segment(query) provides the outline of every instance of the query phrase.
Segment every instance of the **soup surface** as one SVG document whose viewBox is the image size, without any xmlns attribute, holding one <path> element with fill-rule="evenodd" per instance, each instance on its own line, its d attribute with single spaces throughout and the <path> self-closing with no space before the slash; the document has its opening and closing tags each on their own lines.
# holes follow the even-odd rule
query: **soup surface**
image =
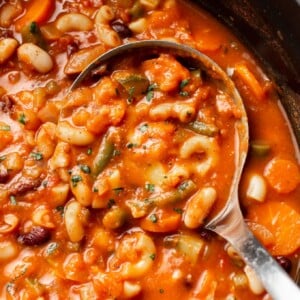
<svg viewBox="0 0 300 300">
<path fill-rule="evenodd" d="M 226 241 L 203 228 L 208 217 L 226 202 L 235 168 L 235 126 L 241 117 L 241 112 L 232 99 L 203 70 L 192 67 L 171 54 L 164 52 L 152 57 L 134 56 L 123 58 L 111 67 L 103 66 L 94 70 L 89 82 L 70 92 L 69 87 L 76 76 L 99 55 L 116 46 L 138 40 L 153 39 L 166 39 L 190 45 L 214 59 L 233 79 L 245 103 L 250 126 L 250 148 L 240 187 L 241 206 L 247 223 L 252 231 L 274 257 L 292 277 L 297 273 L 300 248 L 300 179 L 298 151 L 273 85 L 247 50 L 230 32 L 209 15 L 185 1 L 134 0 L 89 0 L 85 1 L 49 0 L 13 1 L 5 0 L 0 3 L 0 293 L 0 299 L 108 299 L 227 299 L 270 299 L 255 275 Z"/>
</svg>

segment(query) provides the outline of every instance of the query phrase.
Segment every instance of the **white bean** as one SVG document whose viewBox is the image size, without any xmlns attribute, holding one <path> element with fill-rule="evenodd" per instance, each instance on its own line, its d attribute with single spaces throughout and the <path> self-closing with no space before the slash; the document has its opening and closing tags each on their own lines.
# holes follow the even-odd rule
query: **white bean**
<svg viewBox="0 0 300 300">
<path fill-rule="evenodd" d="M 84 235 L 84 225 L 85 221 L 83 217 L 84 213 L 83 211 L 84 209 L 82 205 L 79 202 L 75 201 L 71 201 L 67 204 L 64 215 L 64 220 L 67 232 L 69 237 L 72 242 L 80 242 Z"/>
<path fill-rule="evenodd" d="M 18 45 L 18 41 L 13 38 L 7 38 L 0 40 L 0 64 L 1 64 L 5 62 L 12 56 L 16 49 Z"/>
<path fill-rule="evenodd" d="M 67 122 L 65 121 L 60 121 L 62 122 L 58 122 L 56 130 L 56 136 L 62 140 L 66 142 L 74 145 L 83 146 L 89 145 L 91 143 L 95 140 L 95 136 L 84 128 L 81 128 L 75 127 L 71 125 Z"/>
<path fill-rule="evenodd" d="M 5 214 L 3 218 L 4 224 L 0 226 L 0 233 L 8 233 L 14 230 L 17 226 L 19 222 L 19 218 L 13 214 Z"/>
<path fill-rule="evenodd" d="M 160 0 L 140 0 L 140 2 L 145 8 L 150 9 L 155 9 L 158 5 L 160 2 Z"/>
<path fill-rule="evenodd" d="M 17 51 L 18 57 L 19 60 L 27 64 L 40 73 L 46 73 L 50 71 L 53 67 L 53 62 L 51 57 L 47 52 L 36 45 L 32 43 L 24 43 L 19 47 Z"/>
<path fill-rule="evenodd" d="M 145 18 L 140 18 L 136 20 L 131 22 L 128 26 L 131 31 L 138 34 L 141 33 L 146 30 L 147 26 L 147 22 Z"/>
<path fill-rule="evenodd" d="M 17 2 L 16 4 L 8 3 L 4 4 L 0 9 L 0 26 L 3 27 L 7 28 L 8 27 L 13 23 L 13 19 L 18 16 L 22 12 L 22 8 L 20 4 Z"/>
<path fill-rule="evenodd" d="M 193 229 L 199 227 L 203 222 L 205 218 L 209 213 L 212 207 L 216 200 L 217 196 L 216 190 L 211 187 L 205 187 L 200 190 L 189 199 L 185 213 L 184 218 L 184 223 L 186 227 Z"/>
<path fill-rule="evenodd" d="M 57 29 L 61 31 L 61 32 L 82 31 L 87 31 L 92 30 L 93 26 L 93 22 L 85 15 L 80 13 L 69 13 L 61 16 L 57 19 L 55 24 Z"/>
<path fill-rule="evenodd" d="M 95 25 L 104 24 L 108 25 L 110 21 L 114 19 L 115 17 L 115 16 L 114 12 L 110 6 L 106 5 L 102 5 L 97 12 L 95 18 Z"/>
<path fill-rule="evenodd" d="M 136 296 L 141 292 L 142 288 L 140 284 L 138 283 L 133 283 L 128 281 L 124 281 L 123 288 L 123 292 L 124 298 L 129 299 L 127 298 L 132 298 Z"/>
<path fill-rule="evenodd" d="M 267 191 L 267 185 L 265 180 L 263 177 L 263 176 L 257 174 L 253 174 L 250 179 L 248 185 L 246 193 L 246 196 L 251 199 L 255 200 L 259 202 L 263 202 L 265 199 Z"/>
<path fill-rule="evenodd" d="M 264 292 L 264 288 L 260 280 L 255 272 L 252 268 L 247 265 L 244 267 L 244 271 L 247 277 L 250 290 L 255 294 L 258 295 L 262 294 Z"/>
</svg>

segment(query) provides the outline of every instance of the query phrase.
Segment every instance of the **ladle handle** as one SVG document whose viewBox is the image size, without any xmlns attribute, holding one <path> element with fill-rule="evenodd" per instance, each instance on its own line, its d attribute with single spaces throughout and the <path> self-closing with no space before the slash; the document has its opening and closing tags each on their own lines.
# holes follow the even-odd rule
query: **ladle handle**
<svg viewBox="0 0 300 300">
<path fill-rule="evenodd" d="M 245 224 L 242 224 L 240 234 L 235 237 L 231 236 L 225 237 L 240 254 L 247 264 L 252 267 L 260 278 L 265 288 L 271 296 L 273 300 L 300 300 L 300 290 L 293 280 L 290 277 L 279 265 L 272 257 L 255 237 Z"/>
</svg>

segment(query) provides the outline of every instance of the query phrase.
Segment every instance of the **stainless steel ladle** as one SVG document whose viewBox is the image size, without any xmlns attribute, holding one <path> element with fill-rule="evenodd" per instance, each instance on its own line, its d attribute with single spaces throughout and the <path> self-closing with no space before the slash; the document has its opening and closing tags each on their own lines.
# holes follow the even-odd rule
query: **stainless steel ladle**
<svg viewBox="0 0 300 300">
<path fill-rule="evenodd" d="M 73 83 L 70 89 L 72 90 L 81 85 L 83 80 L 90 76 L 92 71 L 102 65 L 108 65 L 109 62 L 126 55 L 141 53 L 159 54 L 161 52 L 167 52 L 189 61 L 194 67 L 199 67 L 215 80 L 220 88 L 232 97 L 236 104 L 242 112 L 242 118 L 236 122 L 236 156 L 236 168 L 229 196 L 226 205 L 216 216 L 209 220 L 205 227 L 215 232 L 231 243 L 240 255 L 249 266 L 254 269 L 256 273 L 260 278 L 265 288 L 274 300 L 300 300 L 300 290 L 295 283 L 283 269 L 278 264 L 254 236 L 245 223 L 239 206 L 238 191 L 239 183 L 245 161 L 247 156 L 249 136 L 248 131 L 248 122 L 245 109 L 241 98 L 236 89 L 234 84 L 224 71 L 213 61 L 205 55 L 195 49 L 188 46 L 168 41 L 146 40 L 148 41 L 140 41 L 122 45 L 111 50 L 100 56 L 83 70 Z"/>
</svg>

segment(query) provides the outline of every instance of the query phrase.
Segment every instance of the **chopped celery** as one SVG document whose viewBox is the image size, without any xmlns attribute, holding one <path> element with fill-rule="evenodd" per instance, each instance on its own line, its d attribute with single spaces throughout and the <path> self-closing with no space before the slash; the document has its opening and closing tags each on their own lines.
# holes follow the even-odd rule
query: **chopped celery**
<svg viewBox="0 0 300 300">
<path fill-rule="evenodd" d="M 113 143 L 108 139 L 107 135 L 105 135 L 100 145 L 99 150 L 93 161 L 92 166 L 92 173 L 96 176 L 101 173 L 110 161 L 113 156 L 115 148 Z"/>
<path fill-rule="evenodd" d="M 164 239 L 164 246 L 167 248 L 174 248 L 188 259 L 192 264 L 196 264 L 197 261 L 200 253 L 203 248 L 205 243 L 204 242 L 200 237 L 188 235 L 186 234 L 174 234 L 176 235 L 166 236 Z"/>
<path fill-rule="evenodd" d="M 249 143 L 251 144 L 250 145 L 251 153 L 259 157 L 263 157 L 269 154 L 271 149 L 271 147 L 267 142 L 263 141 L 253 141 Z"/>
<path fill-rule="evenodd" d="M 199 134 L 205 135 L 211 137 L 217 135 L 219 132 L 219 128 L 216 126 L 212 124 L 208 124 L 203 122 L 197 121 L 195 121 L 188 124 L 187 127 L 193 131 Z"/>
<path fill-rule="evenodd" d="M 126 90 L 130 97 L 134 97 L 141 94 L 146 93 L 149 86 L 149 80 L 144 76 L 140 74 L 132 73 L 125 71 L 119 71 L 114 73 L 114 79 Z"/>
</svg>

